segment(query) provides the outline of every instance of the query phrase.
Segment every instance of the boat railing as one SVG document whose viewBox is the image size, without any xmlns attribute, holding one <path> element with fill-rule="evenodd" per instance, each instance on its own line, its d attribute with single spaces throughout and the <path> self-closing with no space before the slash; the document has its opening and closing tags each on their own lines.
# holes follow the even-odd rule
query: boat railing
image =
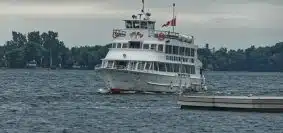
<svg viewBox="0 0 283 133">
<path fill-rule="evenodd" d="M 186 73 L 178 73 L 178 76 L 181 77 L 190 77 L 190 74 Z"/>
<path fill-rule="evenodd" d="M 178 38 L 180 34 L 180 33 L 168 31 L 155 30 L 155 32 L 154 32 L 156 36 L 160 34 L 161 33 L 162 33 L 166 36 L 165 37 L 171 38 L 170 37 L 174 38 Z"/>
<path fill-rule="evenodd" d="M 101 64 L 97 64 L 96 66 L 95 64 L 95 69 L 97 69 L 101 68 L 102 65 Z"/>
<path fill-rule="evenodd" d="M 122 70 L 126 69 L 126 66 L 120 65 L 115 65 L 114 68 L 117 69 Z"/>
<path fill-rule="evenodd" d="M 194 39 L 194 37 L 190 35 L 186 35 L 182 34 L 176 32 L 166 31 L 155 30 L 154 33 L 154 37 L 158 38 L 160 35 L 161 34 L 163 34 L 165 38 L 174 39 L 184 42 L 191 43 L 193 43 Z"/>
</svg>

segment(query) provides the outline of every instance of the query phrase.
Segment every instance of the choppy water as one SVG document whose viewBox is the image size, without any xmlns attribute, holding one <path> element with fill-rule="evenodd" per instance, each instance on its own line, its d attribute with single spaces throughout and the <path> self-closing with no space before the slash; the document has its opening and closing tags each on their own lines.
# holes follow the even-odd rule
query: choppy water
<svg viewBox="0 0 283 133">
<path fill-rule="evenodd" d="M 176 96 L 172 95 L 146 95 L 142 94 L 128 95 L 104 95 L 96 94 L 96 90 L 104 85 L 93 71 L 69 71 L 67 70 L 51 71 L 49 76 L 47 70 L 0 70 L 0 133 L 36 133 L 40 132 L 63 133 L 83 133 L 87 132 L 96 133 L 115 133 L 138 132 L 149 133 L 153 132 L 172 133 L 185 133 L 189 132 L 196 133 L 208 132 L 221 133 L 249 133 L 253 132 L 260 133 L 283 133 L 283 114 L 254 113 L 236 112 L 205 111 L 189 110 L 180 110 L 176 102 Z M 247 95 L 251 93 L 255 95 L 283 95 L 283 73 L 277 73 L 215 72 L 207 73 L 208 94 L 227 95 Z"/>
</svg>

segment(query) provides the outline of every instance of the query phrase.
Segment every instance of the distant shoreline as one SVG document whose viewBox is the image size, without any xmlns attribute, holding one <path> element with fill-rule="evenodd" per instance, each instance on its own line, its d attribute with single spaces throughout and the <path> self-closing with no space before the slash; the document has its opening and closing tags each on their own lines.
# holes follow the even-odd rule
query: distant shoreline
<svg viewBox="0 0 283 133">
<path fill-rule="evenodd" d="M 40 67 L 36 68 L 8 68 L 0 67 L 0 70 L 85 70 L 83 71 L 91 70 L 95 70 L 93 69 L 80 69 L 64 68 L 59 68 L 55 69 L 43 68 Z M 218 71 L 220 70 L 216 71 L 208 70 L 210 71 L 203 71 L 206 72 L 221 72 L 225 73 L 228 72 L 226 73 L 237 72 L 243 72 L 256 73 L 260 72 L 265 73 L 283 73 L 282 71 Z"/>
<path fill-rule="evenodd" d="M 95 70 L 93 69 L 79 69 L 65 68 L 59 68 L 55 69 L 43 68 L 40 67 L 36 68 L 10 68 L 0 67 L 0 70 L 4 70 L 8 69 L 9 70 L 14 70 L 12 69 L 17 70 Z"/>
</svg>

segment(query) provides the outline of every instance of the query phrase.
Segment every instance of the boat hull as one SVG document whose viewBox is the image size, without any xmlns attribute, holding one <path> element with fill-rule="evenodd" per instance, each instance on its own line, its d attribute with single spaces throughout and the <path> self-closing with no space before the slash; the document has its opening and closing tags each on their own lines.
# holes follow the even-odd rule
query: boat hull
<svg viewBox="0 0 283 133">
<path fill-rule="evenodd" d="M 108 69 L 99 69 L 97 71 L 99 75 L 103 80 L 104 81 L 107 88 L 109 88 L 112 93 L 119 93 L 127 91 L 145 92 L 166 93 L 177 93 L 181 92 L 181 89 L 184 88 L 193 87 L 190 85 L 194 84 L 194 89 L 199 90 L 202 88 L 201 83 L 202 79 L 192 78 L 181 79 L 181 84 L 180 82 L 180 78 L 174 75 L 166 74 L 159 74 L 147 72 L 133 71 L 126 70 Z"/>
</svg>

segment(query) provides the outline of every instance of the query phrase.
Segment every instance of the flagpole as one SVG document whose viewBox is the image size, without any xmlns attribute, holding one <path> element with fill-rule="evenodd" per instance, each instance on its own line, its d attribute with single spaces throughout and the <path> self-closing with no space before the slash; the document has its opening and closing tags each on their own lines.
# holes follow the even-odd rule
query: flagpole
<svg viewBox="0 0 283 133">
<path fill-rule="evenodd" d="M 144 0 L 142 0 L 143 7 L 142 8 L 142 13 L 144 13 Z"/>
<path fill-rule="evenodd" d="M 174 20 L 175 16 L 175 3 L 173 3 L 173 19 L 171 20 Z M 174 28 L 175 26 L 173 24 L 172 29 L 173 27 L 173 31 L 174 33 Z"/>
</svg>

